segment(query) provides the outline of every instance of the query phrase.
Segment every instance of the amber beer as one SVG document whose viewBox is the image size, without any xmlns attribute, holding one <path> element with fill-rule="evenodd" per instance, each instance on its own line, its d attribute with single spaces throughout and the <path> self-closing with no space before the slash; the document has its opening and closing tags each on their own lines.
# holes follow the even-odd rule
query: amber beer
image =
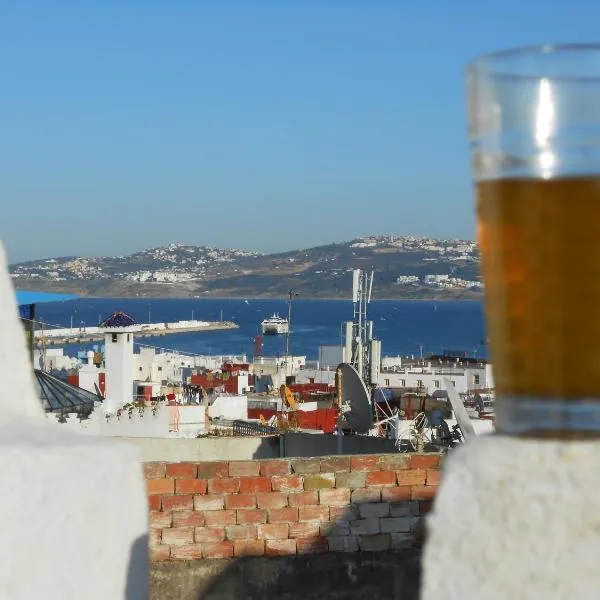
<svg viewBox="0 0 600 600">
<path fill-rule="evenodd" d="M 600 176 L 547 179 L 525 178 L 510 178 L 478 182 L 477 188 L 478 235 L 482 257 L 488 325 L 497 396 L 524 396 L 566 400 L 600 397 Z"/>
</svg>

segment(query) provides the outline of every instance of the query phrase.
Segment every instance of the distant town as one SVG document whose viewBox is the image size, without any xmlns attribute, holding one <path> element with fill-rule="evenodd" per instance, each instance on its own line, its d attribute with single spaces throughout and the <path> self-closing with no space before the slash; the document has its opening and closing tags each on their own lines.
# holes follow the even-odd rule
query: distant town
<svg viewBox="0 0 600 600">
<path fill-rule="evenodd" d="M 18 288 L 51 291 L 67 291 L 83 295 L 146 296 L 222 296 L 265 297 L 282 295 L 290 286 L 306 297 L 342 297 L 348 288 L 346 280 L 354 268 L 373 269 L 381 298 L 474 297 L 481 293 L 482 287 L 479 275 L 479 253 L 476 243 L 470 240 L 444 239 L 410 236 L 369 235 L 346 242 L 281 253 L 263 254 L 242 250 L 174 243 L 167 246 L 145 250 L 128 256 L 49 258 L 11 265 L 11 274 Z"/>
</svg>

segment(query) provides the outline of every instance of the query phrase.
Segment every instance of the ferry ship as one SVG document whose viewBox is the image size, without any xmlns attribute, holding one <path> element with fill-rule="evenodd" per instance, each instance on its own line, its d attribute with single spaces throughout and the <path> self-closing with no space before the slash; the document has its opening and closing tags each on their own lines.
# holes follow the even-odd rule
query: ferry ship
<svg viewBox="0 0 600 600">
<path fill-rule="evenodd" d="M 265 319 L 261 322 L 262 335 L 272 335 L 287 334 L 289 331 L 289 324 L 288 320 L 281 316 L 275 313 L 270 317 Z"/>
</svg>

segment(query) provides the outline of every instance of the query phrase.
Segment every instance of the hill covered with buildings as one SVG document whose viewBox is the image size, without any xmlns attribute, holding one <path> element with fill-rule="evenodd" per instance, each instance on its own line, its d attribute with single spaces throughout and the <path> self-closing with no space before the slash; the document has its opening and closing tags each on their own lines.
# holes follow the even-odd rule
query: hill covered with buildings
<svg viewBox="0 0 600 600">
<path fill-rule="evenodd" d="M 248 251 L 181 244 L 149 249 L 128 256 L 48 258 L 11 265 L 10 270 L 15 286 L 20 290 L 34 289 L 38 291 L 66 292 L 94 296 L 185 296 L 273 297 L 285 295 L 291 287 L 304 297 L 325 298 L 341 298 L 350 296 L 352 284 L 351 271 L 355 268 L 375 271 L 374 298 L 471 298 L 480 296 L 479 253 L 473 241 L 466 240 L 380 235 L 362 237 L 346 242 L 273 254 L 260 254 Z"/>
</svg>

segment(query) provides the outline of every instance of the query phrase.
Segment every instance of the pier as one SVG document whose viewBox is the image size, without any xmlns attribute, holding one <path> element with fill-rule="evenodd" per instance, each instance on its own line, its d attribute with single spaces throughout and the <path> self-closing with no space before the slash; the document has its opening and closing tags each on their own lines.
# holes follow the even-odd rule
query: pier
<svg viewBox="0 0 600 600">
<path fill-rule="evenodd" d="M 156 337 L 182 333 L 234 329 L 240 327 L 236 323 L 228 321 L 209 322 L 205 321 L 179 321 L 170 323 L 152 323 L 135 325 L 133 333 L 135 337 Z M 35 341 L 38 346 L 42 344 L 56 346 L 71 344 L 87 343 L 104 340 L 104 331 L 99 326 L 89 327 L 82 327 L 46 329 L 36 329 L 35 334 Z"/>
</svg>

